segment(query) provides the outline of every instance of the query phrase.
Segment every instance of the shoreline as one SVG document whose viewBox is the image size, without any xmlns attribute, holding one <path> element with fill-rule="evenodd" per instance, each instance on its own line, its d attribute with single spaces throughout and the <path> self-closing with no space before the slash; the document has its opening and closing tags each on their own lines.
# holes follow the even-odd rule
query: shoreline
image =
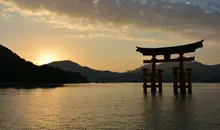
<svg viewBox="0 0 220 130">
<path fill-rule="evenodd" d="M 15 89 L 30 89 L 43 88 L 41 89 L 46 88 L 44 89 L 49 88 L 57 88 L 62 87 L 73 84 L 100 84 L 98 85 L 105 84 L 134 84 L 138 83 L 142 84 L 142 82 L 107 82 L 103 83 L 101 82 L 97 83 L 95 82 L 79 83 L 22 83 L 10 82 L 12 83 L 8 82 L 9 83 L 4 82 L 0 82 L 0 89 L 14 88 Z M 220 82 L 191 82 L 194 84 L 217 84 Z M 172 84 L 172 82 L 163 82 L 166 84 Z"/>
<path fill-rule="evenodd" d="M 64 85 L 64 83 L 24 83 L 10 82 L 12 83 L 8 82 L 7 83 L 5 82 L 0 82 L 0 88 L 9 88 L 24 89 L 39 88 L 50 88 L 63 87 Z"/>
</svg>

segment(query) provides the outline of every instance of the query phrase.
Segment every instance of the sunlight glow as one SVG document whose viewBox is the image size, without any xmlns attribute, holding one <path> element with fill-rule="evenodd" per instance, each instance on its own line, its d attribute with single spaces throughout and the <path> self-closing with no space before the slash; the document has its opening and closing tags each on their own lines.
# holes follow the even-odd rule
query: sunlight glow
<svg viewBox="0 0 220 130">
<path fill-rule="evenodd" d="M 40 65 L 46 64 L 52 62 L 56 60 L 56 56 L 53 54 L 41 54 L 40 56 L 39 54 L 38 61 L 39 65 Z"/>
</svg>

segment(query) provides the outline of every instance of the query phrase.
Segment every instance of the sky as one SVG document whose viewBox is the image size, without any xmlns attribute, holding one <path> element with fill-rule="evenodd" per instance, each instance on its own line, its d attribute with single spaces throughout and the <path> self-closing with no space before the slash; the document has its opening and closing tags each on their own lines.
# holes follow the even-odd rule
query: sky
<svg viewBox="0 0 220 130">
<path fill-rule="evenodd" d="M 78 63 L 83 66 L 88 66 L 95 69 L 102 70 L 108 70 L 122 72 L 134 69 L 143 65 L 143 59 L 149 59 L 149 57 L 144 57 L 139 53 L 136 52 L 136 46 L 153 48 L 156 47 L 162 47 L 192 43 L 201 40 L 205 38 L 204 47 L 191 54 L 196 56 L 196 60 L 205 64 L 216 64 L 220 63 L 220 58 L 216 57 L 220 55 L 220 46 L 218 43 L 220 40 L 220 0 L 0 0 L 0 44 L 4 45 L 25 59 L 39 65 L 53 61 L 66 60 L 70 60 Z"/>
</svg>

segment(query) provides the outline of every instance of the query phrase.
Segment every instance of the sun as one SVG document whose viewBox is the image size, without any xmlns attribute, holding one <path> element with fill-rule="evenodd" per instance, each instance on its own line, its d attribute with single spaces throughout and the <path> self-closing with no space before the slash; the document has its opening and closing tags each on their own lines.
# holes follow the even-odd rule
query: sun
<svg viewBox="0 0 220 130">
<path fill-rule="evenodd" d="M 38 59 L 38 63 L 41 65 L 50 63 L 56 60 L 56 56 L 53 54 L 42 54 L 40 55 L 39 55 Z"/>
</svg>

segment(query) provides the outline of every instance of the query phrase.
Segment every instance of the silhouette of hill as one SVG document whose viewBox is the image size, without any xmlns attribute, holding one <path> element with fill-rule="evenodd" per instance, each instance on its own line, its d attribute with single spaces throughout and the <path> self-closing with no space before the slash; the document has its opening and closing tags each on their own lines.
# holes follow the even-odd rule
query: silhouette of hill
<svg viewBox="0 0 220 130">
<path fill-rule="evenodd" d="M 192 81 L 197 82 L 220 82 L 220 77 L 217 76 L 220 74 L 220 66 L 219 64 L 215 65 L 206 65 L 199 62 L 194 61 L 192 62 L 185 62 L 184 64 L 185 68 L 192 68 Z M 165 81 L 172 81 L 173 76 L 172 72 L 172 68 L 174 67 L 178 67 L 179 65 L 179 63 L 175 63 L 175 62 L 173 63 L 167 63 L 159 64 L 157 65 L 157 69 L 161 69 L 164 70 L 164 74 L 163 77 Z M 144 67 L 149 69 L 150 71 L 151 69 L 151 65 L 146 65 L 134 70 L 133 73 L 138 72 Z"/>
<path fill-rule="evenodd" d="M 54 62 L 47 64 L 50 66 L 64 70 L 81 73 L 83 76 L 87 77 L 89 81 L 94 82 L 141 82 L 142 80 L 142 75 L 141 70 L 143 67 L 147 68 L 151 71 L 151 65 L 149 64 L 145 65 L 133 70 L 122 73 L 121 73 L 106 71 L 95 70 L 88 67 L 84 67 L 78 64 L 71 61 L 56 61 L 58 62 Z M 191 68 L 193 69 L 192 73 L 193 73 L 192 77 L 192 81 L 197 82 L 220 82 L 220 76 L 219 78 L 220 72 L 220 65 L 205 65 L 201 63 L 194 61 L 192 62 L 185 62 L 185 68 Z M 156 69 L 160 69 L 164 70 L 163 78 L 165 82 L 169 82 L 172 81 L 173 77 L 172 71 L 172 67 L 178 67 L 179 65 L 180 64 L 173 62 L 175 63 L 166 63 L 158 64 Z"/>
<path fill-rule="evenodd" d="M 6 86 L 12 84 L 16 84 L 16 85 L 20 84 L 23 87 L 29 87 L 45 85 L 50 86 L 57 84 L 58 85 L 65 83 L 75 83 L 86 82 L 86 78 L 82 76 L 79 73 L 71 72 L 64 71 L 60 69 L 51 67 L 46 65 L 41 66 L 37 66 L 32 63 L 21 58 L 18 55 L 7 48 L 1 45 L 0 46 L 0 58 L 2 62 L 1 61 L 0 68 L 0 87 Z"/>
<path fill-rule="evenodd" d="M 108 71 L 104 71 L 98 70 L 93 69 L 86 66 L 82 66 L 74 62 L 67 60 L 65 61 L 61 61 L 53 62 L 46 65 L 61 69 L 66 71 L 77 72 L 81 74 L 83 75 L 81 76 L 85 76 L 88 80 L 88 81 L 93 82 L 101 82 L 110 81 L 108 80 L 114 77 L 116 77 L 120 75 L 120 73 Z"/>
</svg>

